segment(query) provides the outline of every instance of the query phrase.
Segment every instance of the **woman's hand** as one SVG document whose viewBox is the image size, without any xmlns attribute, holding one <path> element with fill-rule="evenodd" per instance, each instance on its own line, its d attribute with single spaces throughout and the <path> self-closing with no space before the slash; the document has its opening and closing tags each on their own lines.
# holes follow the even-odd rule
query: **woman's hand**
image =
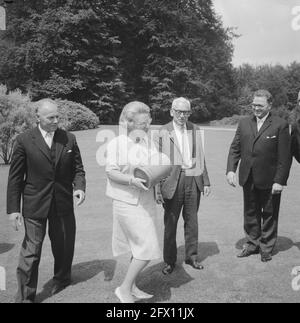
<svg viewBox="0 0 300 323">
<path fill-rule="evenodd" d="M 136 187 L 145 191 L 146 191 L 150 190 L 145 186 L 144 185 L 143 183 L 147 182 L 146 181 L 145 179 L 135 178 L 135 177 L 131 179 L 131 185 L 135 186 Z"/>
</svg>

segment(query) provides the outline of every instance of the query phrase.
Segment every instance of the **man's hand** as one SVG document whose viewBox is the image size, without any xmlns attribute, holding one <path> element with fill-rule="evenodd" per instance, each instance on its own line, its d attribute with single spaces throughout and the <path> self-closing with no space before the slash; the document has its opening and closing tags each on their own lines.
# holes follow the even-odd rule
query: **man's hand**
<svg viewBox="0 0 300 323">
<path fill-rule="evenodd" d="M 19 228 L 22 224 L 22 217 L 21 213 L 12 213 L 10 214 L 9 215 L 9 219 L 11 223 L 12 227 L 15 231 L 19 231 Z"/>
<path fill-rule="evenodd" d="M 228 184 L 234 187 L 236 187 L 237 183 L 237 178 L 235 173 L 233 172 L 228 172 L 227 176 L 227 180 Z"/>
<path fill-rule="evenodd" d="M 211 190 L 210 186 L 204 186 L 204 190 L 203 195 L 207 197 L 210 195 L 211 191 Z"/>
<path fill-rule="evenodd" d="M 74 199 L 75 198 L 78 198 L 78 201 L 76 205 L 79 206 L 84 202 L 85 198 L 85 192 L 81 190 L 76 190 L 73 194 Z"/>
<path fill-rule="evenodd" d="M 280 194 L 281 194 L 283 190 L 283 186 L 279 184 L 275 183 L 275 185 L 274 183 L 272 189 L 272 193 L 273 195 Z"/>
</svg>

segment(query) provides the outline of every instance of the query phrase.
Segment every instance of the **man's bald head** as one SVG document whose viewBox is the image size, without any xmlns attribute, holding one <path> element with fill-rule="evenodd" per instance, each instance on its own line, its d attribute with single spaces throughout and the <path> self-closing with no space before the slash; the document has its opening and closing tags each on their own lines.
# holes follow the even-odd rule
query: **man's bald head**
<svg viewBox="0 0 300 323">
<path fill-rule="evenodd" d="M 59 117 L 58 112 L 58 108 L 57 104 L 54 100 L 50 99 L 43 99 L 35 103 L 36 107 L 36 111 L 37 119 L 39 123 L 41 128 L 47 132 L 53 132 L 57 130 L 58 126 L 58 119 Z"/>
<path fill-rule="evenodd" d="M 35 103 L 36 109 L 36 114 L 38 115 L 47 113 L 51 110 L 55 109 L 56 108 L 57 110 L 57 104 L 54 100 L 50 99 L 44 99 L 40 100 Z"/>
</svg>

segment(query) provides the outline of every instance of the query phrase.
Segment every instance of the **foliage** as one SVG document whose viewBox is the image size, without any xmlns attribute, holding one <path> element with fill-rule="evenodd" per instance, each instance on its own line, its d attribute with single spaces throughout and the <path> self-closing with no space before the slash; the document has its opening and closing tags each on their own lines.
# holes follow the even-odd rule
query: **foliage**
<svg viewBox="0 0 300 323">
<path fill-rule="evenodd" d="M 273 65 L 266 65 L 254 67 L 246 64 L 236 69 L 236 78 L 238 86 L 238 105 L 242 113 L 246 113 L 249 112 L 249 105 L 252 99 L 252 95 L 255 90 L 262 89 L 267 89 L 272 93 L 274 101 L 273 106 L 276 113 L 286 116 L 296 106 L 298 93 L 300 89 L 300 63 L 294 62 L 286 67 L 279 65 L 271 66 Z"/>
<path fill-rule="evenodd" d="M 0 34 L 0 82 L 5 83 L 9 91 L 19 88 L 30 95 L 35 100 L 46 97 L 77 102 L 89 108 L 98 116 L 102 123 L 117 123 L 122 108 L 127 101 L 140 100 L 151 106 L 154 123 L 164 123 L 170 119 L 169 111 L 173 98 L 183 96 L 191 100 L 193 109 L 192 121 L 200 122 L 227 117 L 236 114 L 249 114 L 253 91 L 262 88 L 268 89 L 274 96 L 274 109 L 280 114 L 286 116 L 295 107 L 297 95 L 300 88 L 300 64 L 295 62 L 286 67 L 279 65 L 253 66 L 246 64 L 234 69 L 232 64 L 234 29 L 227 29 L 223 27 L 220 17 L 214 12 L 212 0 L 89 0 L 17 0 L 8 7 L 8 30 Z"/>
<path fill-rule="evenodd" d="M 36 124 L 35 107 L 28 94 L 23 94 L 18 88 L 17 90 L 8 92 L 6 86 L 0 84 L 0 157 L 4 162 L 5 164 L 9 164 L 11 159 L 14 142 L 17 136 L 27 130 L 34 127 Z M 83 105 L 69 101 L 63 100 L 58 100 L 59 111 L 61 127 L 70 131 L 83 130 L 96 128 L 99 123 L 98 117 L 91 111 Z"/>
<path fill-rule="evenodd" d="M 6 87 L 2 85 L 0 87 L 0 156 L 6 165 L 9 163 L 12 155 L 13 145 L 17 135 L 34 126 L 35 122 L 35 118 L 34 109 L 32 104 L 28 95 L 24 95 L 18 90 L 10 92 L 6 94 Z"/>
<path fill-rule="evenodd" d="M 194 121 L 202 121 L 232 113 L 230 106 L 235 97 L 234 72 L 231 64 L 233 32 L 224 28 L 214 11 L 211 0 L 95 0 L 89 1 L 67 0 L 52 1 L 48 0 L 22 0 L 13 2 L 8 11 L 8 31 L 3 34 L 0 45 L 0 82 L 5 82 L 10 90 L 17 88 L 29 93 L 35 101 L 43 97 L 59 98 L 80 103 L 94 111 L 103 123 L 113 123 L 117 122 L 121 109 L 127 101 L 140 99 L 152 107 L 154 120 L 158 122 L 168 119 L 171 102 L 177 96 L 185 96 L 191 100 L 195 111 L 193 115 Z M 226 109 L 222 108 L 225 101 Z"/>
<path fill-rule="evenodd" d="M 99 124 L 99 120 L 97 116 L 90 110 L 84 106 L 80 104 L 73 102 L 65 100 L 56 100 L 59 109 L 60 123 L 60 128 L 70 131 L 87 130 L 96 128 Z"/>
<path fill-rule="evenodd" d="M 221 118 L 223 119 L 219 120 L 211 121 L 210 124 L 212 126 L 234 126 L 238 124 L 241 119 L 245 118 L 245 116 L 243 115 L 234 115 L 230 117 Z"/>
</svg>

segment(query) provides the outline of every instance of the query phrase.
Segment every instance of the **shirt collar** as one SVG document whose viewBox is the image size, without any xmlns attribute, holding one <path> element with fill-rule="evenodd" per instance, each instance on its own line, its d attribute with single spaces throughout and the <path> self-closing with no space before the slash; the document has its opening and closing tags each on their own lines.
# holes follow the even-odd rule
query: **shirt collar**
<svg viewBox="0 0 300 323">
<path fill-rule="evenodd" d="M 173 119 L 173 125 L 175 130 L 182 131 L 182 128 L 177 125 Z M 183 128 L 185 132 L 186 129 L 187 131 L 187 125 L 185 124 Z"/>
<path fill-rule="evenodd" d="M 39 123 L 38 127 L 44 139 L 48 133 L 48 132 L 47 132 L 41 128 L 40 124 Z M 50 136 L 53 138 L 54 136 L 54 132 L 49 132 Z"/>
<path fill-rule="evenodd" d="M 256 117 L 257 121 L 257 122 L 262 123 L 264 123 L 270 114 L 271 113 L 267 113 L 267 115 L 261 119 L 257 118 Z"/>
</svg>

